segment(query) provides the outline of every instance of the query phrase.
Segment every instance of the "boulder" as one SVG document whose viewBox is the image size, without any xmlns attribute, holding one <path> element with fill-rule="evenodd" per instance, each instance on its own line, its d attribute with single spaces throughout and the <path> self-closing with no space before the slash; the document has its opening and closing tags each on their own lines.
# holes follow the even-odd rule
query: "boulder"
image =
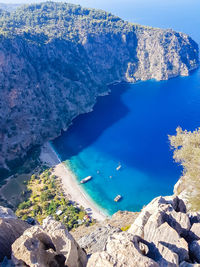
<svg viewBox="0 0 200 267">
<path fill-rule="evenodd" d="M 43 228 L 50 237 L 55 247 L 57 253 L 64 255 L 66 259 L 65 261 L 65 265 L 69 267 L 82 267 L 86 266 L 87 260 L 87 255 L 80 247 L 69 232 L 68 232 L 66 228 L 63 224 L 59 222 L 54 220 L 53 218 L 49 216 L 43 222 Z"/>
<path fill-rule="evenodd" d="M 13 211 L 9 208 L 8 208 L 1 206 L 0 207 L 0 218 L 12 218 L 17 219 L 17 217 Z"/>
<path fill-rule="evenodd" d="M 64 266 L 65 258 L 64 256 L 57 253 L 54 245 L 52 241 L 42 228 L 38 226 L 35 226 L 28 229 L 16 240 L 12 246 L 12 259 L 15 265 L 21 265 L 25 264 L 31 267 L 39 266 L 44 267 L 52 266 L 59 267 Z"/>
<path fill-rule="evenodd" d="M 189 244 L 189 249 L 191 257 L 194 262 L 200 263 L 200 240 L 195 240 Z"/>
<path fill-rule="evenodd" d="M 150 243 L 146 242 L 141 238 L 137 236 L 134 236 L 125 232 L 120 233 L 116 233 L 109 237 L 107 241 L 103 252 L 96 252 L 89 258 L 88 262 L 87 267 L 104 267 L 102 266 L 111 267 L 117 267 L 126 266 L 133 267 L 137 266 L 138 267 L 158 267 L 159 265 L 152 259 L 146 256 L 149 252 Z"/>
<path fill-rule="evenodd" d="M 145 232 L 144 239 L 149 242 L 153 244 L 155 248 L 155 253 L 152 249 L 152 254 L 156 254 L 155 255 L 159 253 L 166 262 L 170 263 L 174 263 L 174 257 L 178 259 L 178 264 L 183 261 L 185 260 L 185 261 L 189 260 L 188 247 L 188 245 L 184 238 L 181 238 L 175 230 L 169 226 L 167 222 L 164 223 L 158 227 L 154 227 L 153 223 L 152 225 L 147 224 L 145 227 Z M 164 250 L 164 247 L 168 248 Z M 157 258 L 157 256 L 156 256 L 152 258 Z M 172 253 L 169 253 L 170 250 Z M 173 253 L 173 257 L 172 256 Z"/>
<path fill-rule="evenodd" d="M 39 266 L 44 267 L 53 267 L 51 266 L 60 267 L 64 266 L 71 267 L 82 267 L 86 266 L 87 261 L 87 257 L 86 253 L 82 250 L 62 223 L 56 221 L 51 217 L 47 217 L 43 222 L 43 227 L 39 226 L 34 226 L 24 232 L 22 236 L 17 239 L 12 246 L 12 259 L 15 265 L 25 264 L 31 267 Z"/>
<path fill-rule="evenodd" d="M 190 217 L 186 212 L 186 208 L 184 202 L 177 197 L 170 196 L 172 197 L 159 197 L 153 200 L 142 210 L 140 214 L 131 227 L 128 231 L 129 233 L 136 234 L 143 238 L 148 242 L 152 244 L 151 251 L 150 249 L 151 258 L 158 262 L 162 265 L 167 263 L 168 264 L 175 264 L 175 266 L 179 265 L 183 261 L 188 261 L 189 259 L 188 245 L 187 240 L 191 225 Z"/>
<path fill-rule="evenodd" d="M 194 223 L 191 228 L 189 234 L 191 240 L 196 240 L 200 239 L 200 223 Z"/>
<path fill-rule="evenodd" d="M 182 214 L 186 213 L 186 207 L 183 201 L 176 197 L 171 196 L 167 197 L 163 197 L 161 196 L 154 199 L 144 208 L 143 209 L 132 225 L 129 230 L 129 233 L 135 234 L 140 236 L 143 237 L 144 233 L 144 227 L 147 222 L 151 216 L 155 213 L 162 212 L 163 215 L 168 214 L 172 214 L 173 211 L 176 212 L 172 215 L 177 217 L 179 216 L 175 214 L 179 212 L 183 213 Z M 161 217 L 160 220 L 166 221 L 167 219 L 167 215 L 164 219 L 164 215 L 162 219 Z M 183 225 L 189 224 L 189 219 L 185 219 L 188 221 Z M 180 219 L 182 220 L 183 219 L 180 215 Z M 186 225 L 187 229 L 190 226 Z"/>
<path fill-rule="evenodd" d="M 5 258 L 3 257 L 11 258 L 11 247 L 14 241 L 22 235 L 24 231 L 30 227 L 30 225 L 25 222 L 18 219 L 13 218 L 9 217 L 10 218 L 0 218 L 0 262 Z M 5 213 L 6 216 L 12 216 L 12 213 L 8 212 L 9 213 Z"/>
<path fill-rule="evenodd" d="M 83 237 L 79 240 L 78 241 L 78 245 L 79 243 L 80 247 L 85 249 L 88 254 L 92 254 L 93 253 L 102 251 L 104 249 L 108 236 L 115 234 L 113 233 L 118 233 L 122 231 L 118 228 L 108 225 L 106 226 L 98 227 L 96 230 L 89 234 Z"/>
</svg>

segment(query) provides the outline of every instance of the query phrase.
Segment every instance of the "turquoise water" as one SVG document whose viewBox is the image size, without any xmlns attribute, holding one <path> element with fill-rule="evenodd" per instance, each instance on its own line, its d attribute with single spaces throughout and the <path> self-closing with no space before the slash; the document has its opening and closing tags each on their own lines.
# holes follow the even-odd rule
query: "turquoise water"
<svg viewBox="0 0 200 267">
<path fill-rule="evenodd" d="M 93 112 L 82 115 L 75 119 L 69 130 L 53 142 L 54 147 L 62 160 L 66 160 L 76 175 L 78 180 L 80 180 L 89 175 L 94 176 L 92 180 L 83 186 L 88 193 L 102 208 L 106 209 L 108 213 L 112 214 L 118 210 L 125 210 L 138 211 L 153 198 L 159 195 L 170 195 L 173 191 L 173 187 L 181 174 L 181 168 L 173 161 L 168 139 L 168 134 L 175 134 L 176 127 L 180 126 L 185 129 L 193 130 L 200 126 L 200 71 L 196 70 L 188 77 L 180 77 L 166 81 L 157 82 L 153 81 L 142 82 L 135 84 L 119 84 L 111 87 L 112 93 L 108 96 L 99 98 Z M 145 17 L 145 11 L 139 23 L 149 20 L 149 25 L 157 26 L 163 26 L 163 18 L 155 25 L 155 18 L 154 14 L 157 9 L 162 10 L 158 4 L 152 14 L 152 24 L 149 12 Z M 191 28 L 191 34 L 198 42 L 198 28 Z M 121 194 L 124 198 L 116 204 L 113 200 L 117 194 Z M 184 1 L 179 11 L 180 15 L 187 9 Z M 163 8 L 163 16 L 165 19 L 165 27 L 167 27 L 167 14 Z M 195 11 L 192 18 L 200 25 L 200 18 L 195 17 Z M 174 28 L 178 28 L 178 17 L 174 21 Z M 168 15 L 169 27 L 173 27 L 171 24 L 173 20 Z M 188 25 L 185 21 L 185 32 L 189 33 Z M 118 172 L 116 169 L 120 162 L 122 167 Z M 184 22 L 181 26 L 184 32 Z M 125 18 L 125 13 L 120 15 Z"/>
</svg>

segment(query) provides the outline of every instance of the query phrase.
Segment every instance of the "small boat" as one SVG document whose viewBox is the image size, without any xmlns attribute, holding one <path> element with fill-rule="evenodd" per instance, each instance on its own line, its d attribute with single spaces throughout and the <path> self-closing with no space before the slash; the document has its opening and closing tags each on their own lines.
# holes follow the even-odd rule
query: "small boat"
<svg viewBox="0 0 200 267">
<path fill-rule="evenodd" d="M 119 202 L 117 201 L 121 200 L 122 196 L 121 195 L 117 195 L 114 199 L 115 202 Z"/>
<path fill-rule="evenodd" d="M 121 169 L 122 165 L 121 167 L 120 163 L 116 169 L 117 171 Z"/>
<path fill-rule="evenodd" d="M 92 179 L 92 176 L 87 176 L 87 177 L 81 180 L 80 183 L 83 184 L 87 182 Z"/>
</svg>

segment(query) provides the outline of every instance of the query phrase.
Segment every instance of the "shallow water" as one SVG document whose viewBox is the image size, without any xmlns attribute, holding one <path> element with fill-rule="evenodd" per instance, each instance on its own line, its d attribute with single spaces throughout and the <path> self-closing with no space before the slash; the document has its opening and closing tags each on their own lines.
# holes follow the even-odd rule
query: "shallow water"
<svg viewBox="0 0 200 267">
<path fill-rule="evenodd" d="M 142 82 L 135 84 L 119 84 L 111 87 L 112 93 L 108 96 L 99 98 L 93 112 L 82 115 L 74 120 L 73 124 L 68 131 L 54 141 L 53 144 L 60 156 L 62 160 L 67 160 L 79 180 L 89 175 L 93 176 L 93 180 L 82 186 L 97 203 L 111 214 L 120 209 L 125 210 L 138 211 L 153 198 L 159 195 L 170 195 L 173 191 L 173 187 L 181 174 L 181 168 L 173 161 L 168 139 L 168 134 L 175 134 L 176 127 L 180 126 L 185 129 L 192 130 L 200 126 L 200 71 L 196 70 L 188 77 L 180 77 L 166 81 L 159 82 L 153 81 Z M 165 11 L 159 4 L 152 14 L 152 23 L 148 24 L 154 26 L 159 26 L 163 27 L 163 20 L 165 21 L 164 26 L 167 27 L 167 15 Z M 179 30 L 178 26 L 179 22 L 177 17 L 173 20 L 168 16 L 169 27 L 173 27 L 172 23 L 174 20 L 174 28 Z M 155 16 L 153 16 L 156 10 L 164 14 L 161 20 L 155 25 Z M 143 19 L 140 16 L 140 23 L 147 24 L 145 21 L 151 22 L 149 15 L 144 12 Z M 121 194 L 124 198 L 116 204 L 113 200 L 117 194 Z M 198 27 L 191 29 L 192 37 L 196 36 L 198 42 Z M 186 11 L 186 7 L 184 0 L 182 6 L 177 14 L 181 15 Z M 200 20 L 194 12 L 193 19 L 198 21 L 200 26 Z M 189 33 L 188 25 L 185 21 L 185 32 Z M 120 162 L 122 167 L 118 172 L 116 169 Z M 181 24 L 181 30 L 184 31 L 184 24 Z M 174 8 L 178 3 L 174 0 Z M 120 16 L 125 18 L 125 13 Z M 127 17 L 131 14 L 127 13 Z"/>
</svg>

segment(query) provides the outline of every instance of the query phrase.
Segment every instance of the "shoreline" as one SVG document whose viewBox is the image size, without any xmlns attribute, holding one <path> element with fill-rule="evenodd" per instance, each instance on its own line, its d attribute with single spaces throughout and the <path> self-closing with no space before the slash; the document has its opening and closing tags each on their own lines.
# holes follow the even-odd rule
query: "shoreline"
<svg viewBox="0 0 200 267">
<path fill-rule="evenodd" d="M 108 218 L 109 218 L 109 215 L 105 214 L 91 198 L 87 194 L 81 187 L 77 182 L 76 178 L 72 171 L 63 163 L 62 163 L 50 142 L 49 142 L 45 144 L 44 144 L 41 149 L 40 159 L 43 163 L 49 165 L 47 166 L 53 167 L 53 174 L 60 178 L 64 193 L 68 199 L 75 202 L 86 209 L 90 209 L 88 213 L 92 218 L 97 220 L 98 221 L 103 221 Z"/>
</svg>

